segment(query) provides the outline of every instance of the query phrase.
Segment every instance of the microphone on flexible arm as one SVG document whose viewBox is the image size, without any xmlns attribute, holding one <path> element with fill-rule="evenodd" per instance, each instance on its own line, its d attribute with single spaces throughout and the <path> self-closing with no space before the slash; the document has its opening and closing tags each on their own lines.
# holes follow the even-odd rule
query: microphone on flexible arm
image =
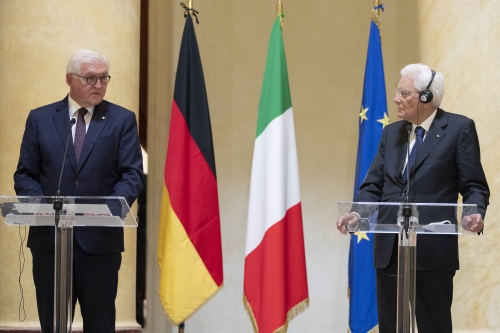
<svg viewBox="0 0 500 333">
<path fill-rule="evenodd" d="M 411 123 L 409 124 L 408 124 L 406 128 L 407 134 L 407 158 L 406 173 L 407 185 L 406 198 L 406 203 L 410 202 L 409 201 L 409 197 L 410 191 L 409 193 L 410 187 L 410 170 L 409 166 L 410 158 L 410 137 L 412 130 L 413 125 Z"/>
<path fill-rule="evenodd" d="M 412 209 L 409 204 L 410 184 L 410 168 L 409 164 L 410 160 L 410 135 L 413 127 L 411 123 L 407 125 L 406 130 L 408 135 L 407 140 L 407 152 L 406 175 L 407 182 L 406 199 L 405 197 L 406 204 L 402 206 L 404 207 L 402 209 L 402 213 L 405 219 L 404 226 L 405 231 L 407 239 L 408 239 L 409 220 L 412 214 Z"/>
<path fill-rule="evenodd" d="M 75 123 L 76 123 L 76 119 L 75 118 L 71 118 L 70 123 L 70 130 L 67 138 L 64 155 L 63 156 L 63 160 L 59 179 L 58 186 L 56 194 L 56 198 L 53 203 L 53 208 L 55 212 L 55 225 L 59 230 L 58 226 L 60 214 L 60 212 L 62 209 L 63 205 L 63 201 L 59 199 L 60 197 L 60 190 L 62 177 L 66 158 L 67 153 L 70 139 L 72 132 L 72 128 Z"/>
</svg>

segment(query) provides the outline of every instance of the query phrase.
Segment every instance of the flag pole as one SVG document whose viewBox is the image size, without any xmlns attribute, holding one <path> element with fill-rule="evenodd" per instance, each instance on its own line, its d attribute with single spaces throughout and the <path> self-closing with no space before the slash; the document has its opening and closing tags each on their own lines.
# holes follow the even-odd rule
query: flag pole
<svg viewBox="0 0 500 333">
<path fill-rule="evenodd" d="M 187 11 L 192 18 L 193 15 L 193 0 L 188 0 L 187 9 Z"/>
<path fill-rule="evenodd" d="M 188 6 L 187 4 L 188 10 L 188 12 L 191 16 L 192 13 L 193 5 L 193 0 L 188 0 Z M 178 327 L 178 333 L 184 333 L 185 324 L 183 321 Z"/>
<path fill-rule="evenodd" d="M 191 14 L 193 7 L 193 2 L 192 0 L 188 0 L 188 4 L 187 6 L 189 15 L 191 15 Z M 185 325 L 183 321 L 178 327 L 178 333 L 184 333 L 184 329 Z"/>
<path fill-rule="evenodd" d="M 282 30 L 283 26 L 283 6 L 281 0 L 278 0 L 277 11 L 277 15 L 280 16 L 280 27 Z"/>
<path fill-rule="evenodd" d="M 193 4 L 193 0 L 188 0 L 187 10 L 190 16 L 191 15 L 192 15 Z M 178 329 L 178 333 L 184 333 L 185 323 L 183 322 L 179 324 Z"/>
<path fill-rule="evenodd" d="M 374 8 L 372 11 L 372 19 L 376 24 L 379 28 L 380 22 L 380 10 L 384 10 L 384 6 L 380 3 L 380 0 L 374 0 Z"/>
</svg>

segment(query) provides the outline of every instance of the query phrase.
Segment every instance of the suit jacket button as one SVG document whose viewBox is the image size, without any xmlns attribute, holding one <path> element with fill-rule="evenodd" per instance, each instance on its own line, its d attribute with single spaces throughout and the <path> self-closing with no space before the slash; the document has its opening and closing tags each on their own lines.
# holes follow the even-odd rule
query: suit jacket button
<svg viewBox="0 0 500 333">
<path fill-rule="evenodd" d="M 79 185 L 79 181 L 75 181 L 75 185 L 79 186 L 77 185 Z"/>
</svg>

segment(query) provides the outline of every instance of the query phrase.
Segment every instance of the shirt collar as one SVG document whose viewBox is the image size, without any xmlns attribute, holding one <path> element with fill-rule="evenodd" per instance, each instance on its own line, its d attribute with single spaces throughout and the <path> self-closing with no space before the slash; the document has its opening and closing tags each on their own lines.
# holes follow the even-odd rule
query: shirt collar
<svg viewBox="0 0 500 333">
<path fill-rule="evenodd" d="M 73 100 L 69 94 L 68 95 L 68 103 L 69 115 L 70 119 L 73 118 L 77 118 L 77 114 L 76 116 L 75 114 L 81 107 L 77 102 Z M 93 114 L 95 107 L 96 106 L 93 106 L 89 108 L 86 108 L 90 114 L 90 115 L 94 115 Z"/>
<path fill-rule="evenodd" d="M 414 132 L 416 127 L 419 126 L 423 128 L 426 132 L 426 133 L 428 132 L 433 121 L 437 113 L 437 109 L 435 109 L 433 113 L 423 122 L 420 125 L 412 124 L 412 131 Z"/>
</svg>

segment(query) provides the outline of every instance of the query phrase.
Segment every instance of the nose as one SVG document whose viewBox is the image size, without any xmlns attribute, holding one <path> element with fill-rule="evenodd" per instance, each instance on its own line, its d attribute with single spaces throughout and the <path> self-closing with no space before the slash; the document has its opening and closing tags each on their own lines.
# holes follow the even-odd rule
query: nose
<svg viewBox="0 0 500 333">
<path fill-rule="evenodd" d="M 95 84 L 94 83 L 94 87 L 99 88 L 102 86 L 101 82 L 101 78 L 97 78 L 97 80 Z"/>
<path fill-rule="evenodd" d="M 396 95 L 393 100 L 393 101 L 395 104 L 399 104 L 401 101 L 401 97 L 400 95 Z"/>
</svg>

